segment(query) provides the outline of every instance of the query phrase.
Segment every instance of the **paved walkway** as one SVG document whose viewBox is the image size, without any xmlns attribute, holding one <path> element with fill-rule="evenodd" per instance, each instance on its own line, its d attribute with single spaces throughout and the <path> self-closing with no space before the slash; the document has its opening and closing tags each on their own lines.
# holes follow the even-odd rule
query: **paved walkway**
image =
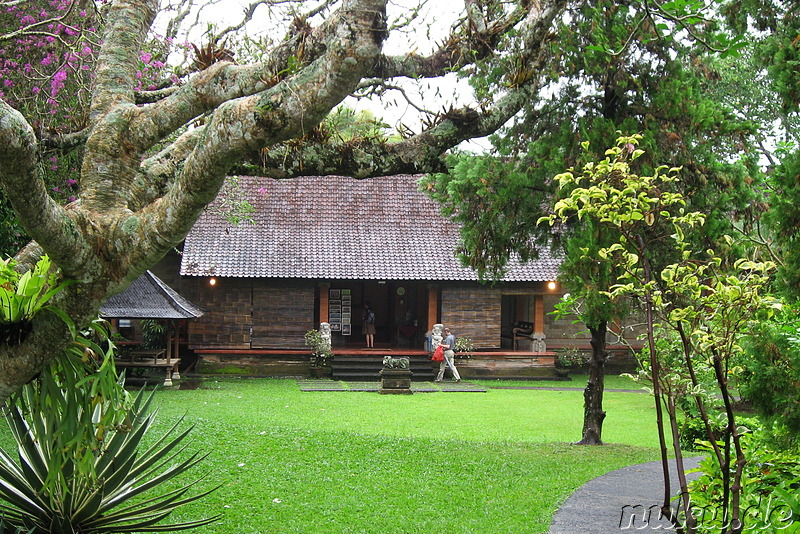
<svg viewBox="0 0 800 534">
<path fill-rule="evenodd" d="M 656 461 L 622 468 L 589 481 L 570 496 L 556 513 L 550 527 L 549 534 L 607 534 L 617 532 L 675 531 L 669 522 L 659 518 L 658 510 L 663 499 L 663 476 L 660 461 Z M 672 471 L 670 479 L 673 496 L 679 487 L 674 459 L 671 463 Z M 697 466 L 699 458 L 685 458 L 686 470 Z M 648 522 L 647 515 L 652 510 Z"/>
<path fill-rule="evenodd" d="M 297 382 L 300 389 L 306 392 L 315 391 L 319 392 L 324 391 L 342 391 L 377 392 L 381 390 L 381 385 L 380 381 L 343 381 L 328 379 L 298 379 Z M 475 392 L 486 393 L 487 389 L 479 385 L 464 381 L 456 382 L 446 380 L 438 383 L 430 382 L 411 382 L 411 389 L 414 393 L 433 392 Z"/>
</svg>

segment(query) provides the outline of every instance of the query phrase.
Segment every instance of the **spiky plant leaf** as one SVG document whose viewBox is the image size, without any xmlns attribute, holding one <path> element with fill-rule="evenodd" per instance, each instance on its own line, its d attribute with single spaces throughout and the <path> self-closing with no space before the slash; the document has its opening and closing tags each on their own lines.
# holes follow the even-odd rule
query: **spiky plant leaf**
<svg viewBox="0 0 800 534">
<path fill-rule="evenodd" d="M 147 493 L 191 469 L 206 457 L 196 453 L 185 457 L 184 441 L 192 428 L 180 430 L 181 420 L 142 451 L 142 441 L 153 423 L 156 413 L 149 411 L 154 394 L 142 391 L 131 399 L 124 390 L 113 367 L 113 345 L 109 343 L 104 351 L 96 342 L 82 337 L 67 355 L 25 388 L 5 410 L 5 417 L 17 444 L 17 458 L 0 449 L 0 514 L 7 525 L 37 534 L 55 534 L 135 532 L 165 532 L 191 529 L 216 521 L 218 517 L 165 525 L 164 520 L 177 508 L 205 496 L 208 492 L 190 495 L 189 491 L 197 481 L 148 499 Z"/>
</svg>

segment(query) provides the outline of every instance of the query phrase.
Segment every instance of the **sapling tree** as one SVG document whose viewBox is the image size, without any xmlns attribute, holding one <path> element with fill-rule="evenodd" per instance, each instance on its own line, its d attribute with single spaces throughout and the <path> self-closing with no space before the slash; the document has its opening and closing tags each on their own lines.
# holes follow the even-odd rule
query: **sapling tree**
<svg viewBox="0 0 800 534">
<path fill-rule="evenodd" d="M 628 307 L 625 299 L 612 299 L 608 293 L 616 278 L 614 265 L 609 262 L 599 262 L 594 259 L 599 249 L 609 246 L 613 236 L 595 220 L 583 220 L 580 224 L 566 226 L 564 232 L 564 258 L 560 267 L 559 281 L 568 292 L 556 308 L 556 312 L 560 317 L 575 316 L 589 329 L 591 353 L 587 362 L 589 375 L 584 392 L 584 415 L 581 440 L 576 443 L 583 445 L 602 445 L 602 429 L 606 413 L 603 408 L 605 366 L 609 354 L 607 348 L 608 327 L 612 322 L 626 316 Z"/>
<path fill-rule="evenodd" d="M 679 333 L 685 368 L 684 375 L 691 386 L 690 390 L 706 430 L 711 449 L 719 466 L 723 492 L 718 501 L 721 522 L 730 533 L 740 533 L 745 526 L 742 511 L 743 474 L 747 460 L 743 446 L 741 430 L 736 421 L 733 396 L 729 383 L 734 364 L 743 352 L 742 341 L 754 332 L 753 322 L 765 319 L 774 311 L 780 309 L 781 303 L 769 294 L 770 274 L 776 268 L 773 262 L 756 262 L 744 259 L 737 260 L 731 268 L 725 268 L 720 257 L 708 250 L 709 259 L 705 261 L 691 261 L 688 257 L 683 262 L 667 267 L 661 274 L 665 290 L 654 298 L 667 323 Z M 721 398 L 725 422 L 722 443 L 718 442 L 712 426 L 712 415 L 706 405 L 708 397 L 703 390 L 697 367 L 705 367 L 712 374 L 716 387 L 712 394 Z"/>
<path fill-rule="evenodd" d="M 616 278 L 606 294 L 615 299 L 634 294 L 641 299 L 645 318 L 656 411 L 656 417 L 664 481 L 662 510 L 671 516 L 668 452 L 661 399 L 660 368 L 654 330 L 655 321 L 654 298 L 658 282 L 653 274 L 652 261 L 658 246 L 685 225 L 691 226 L 702 222 L 703 218 L 700 214 L 682 214 L 679 210 L 683 202 L 681 195 L 667 190 L 665 186 L 677 180 L 678 168 L 658 167 L 651 176 L 638 176 L 631 171 L 631 163 L 645 152 L 636 148 L 641 136 L 619 137 L 616 146 L 606 151 L 607 156 L 603 161 L 586 163 L 579 175 L 571 170 L 554 178 L 568 195 L 556 202 L 553 214 L 538 221 L 553 225 L 559 221 L 564 222 L 573 217 L 579 220 L 591 220 L 605 228 L 610 234 L 609 245 L 595 250 L 585 247 L 582 252 L 588 259 L 615 264 Z"/>
<path fill-rule="evenodd" d="M 729 363 L 741 350 L 739 342 L 749 331 L 748 323 L 780 304 L 763 292 L 774 264 L 739 260 L 729 269 L 711 249 L 699 257 L 687 243 L 685 229 L 704 224 L 703 214 L 684 212 L 682 195 L 665 190 L 678 179 L 680 168 L 659 167 L 652 176 L 639 176 L 632 172 L 630 163 L 642 154 L 636 147 L 638 136 L 620 138 L 605 160 L 587 164 L 579 177 L 569 171 L 556 177 L 560 185 L 568 187 L 569 195 L 555 203 L 555 214 L 541 220 L 550 224 L 573 217 L 602 224 L 617 238 L 613 244 L 595 251 L 584 247 L 585 258 L 614 264 L 618 268 L 616 281 L 607 293 L 609 299 L 639 298 L 643 305 L 647 328 L 647 373 L 652 383 L 664 472 L 664 499 L 661 509 L 689 532 L 696 532 L 697 524 L 693 514 L 679 446 L 677 400 L 688 393 L 695 399 L 711 441 L 715 440 L 697 371 L 699 362 L 707 362 L 724 405 L 728 444 L 714 449 L 723 468 L 725 491 L 720 506 L 732 533 L 741 532 L 742 525 L 740 512 L 741 476 L 745 461 L 736 424 L 728 381 Z M 674 516 L 671 509 L 665 425 L 663 409 L 667 412 L 678 469 L 682 496 L 682 519 Z M 680 351 L 660 348 L 655 337 L 657 320 L 672 326 L 678 334 Z M 670 250 L 676 262 L 662 267 L 657 275 L 653 268 L 653 259 Z M 736 457 L 734 465 L 731 461 L 732 450 Z M 726 470 L 734 466 L 733 474 Z"/>
</svg>

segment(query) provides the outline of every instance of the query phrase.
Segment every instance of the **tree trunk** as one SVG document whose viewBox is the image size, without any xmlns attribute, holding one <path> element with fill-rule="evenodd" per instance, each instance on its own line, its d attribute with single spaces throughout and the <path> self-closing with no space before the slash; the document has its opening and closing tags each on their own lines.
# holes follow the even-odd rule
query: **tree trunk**
<svg viewBox="0 0 800 534">
<path fill-rule="evenodd" d="M 584 445 L 602 445 L 602 425 L 607 413 L 603 409 L 604 379 L 604 366 L 607 359 L 606 343 L 607 323 L 604 321 L 595 326 L 588 326 L 591 336 L 592 355 L 589 361 L 589 378 L 584 393 L 584 420 L 582 438 L 577 444 Z"/>
</svg>

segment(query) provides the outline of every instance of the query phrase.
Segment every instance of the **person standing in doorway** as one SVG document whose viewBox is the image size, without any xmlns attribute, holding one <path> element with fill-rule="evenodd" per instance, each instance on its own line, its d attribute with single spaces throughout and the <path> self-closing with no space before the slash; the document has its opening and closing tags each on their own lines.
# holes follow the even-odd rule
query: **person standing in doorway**
<svg viewBox="0 0 800 534">
<path fill-rule="evenodd" d="M 460 382 L 461 378 L 455 365 L 455 337 L 451 332 L 449 328 L 444 329 L 445 338 L 440 344 L 444 349 L 444 360 L 440 364 L 440 368 L 435 382 L 442 382 L 446 366 L 450 368 L 455 382 Z"/>
<path fill-rule="evenodd" d="M 376 331 L 375 324 L 375 314 L 369 302 L 367 300 L 364 304 L 364 309 L 362 317 L 363 323 L 362 332 L 365 336 L 367 348 L 374 348 L 374 336 Z"/>
</svg>

